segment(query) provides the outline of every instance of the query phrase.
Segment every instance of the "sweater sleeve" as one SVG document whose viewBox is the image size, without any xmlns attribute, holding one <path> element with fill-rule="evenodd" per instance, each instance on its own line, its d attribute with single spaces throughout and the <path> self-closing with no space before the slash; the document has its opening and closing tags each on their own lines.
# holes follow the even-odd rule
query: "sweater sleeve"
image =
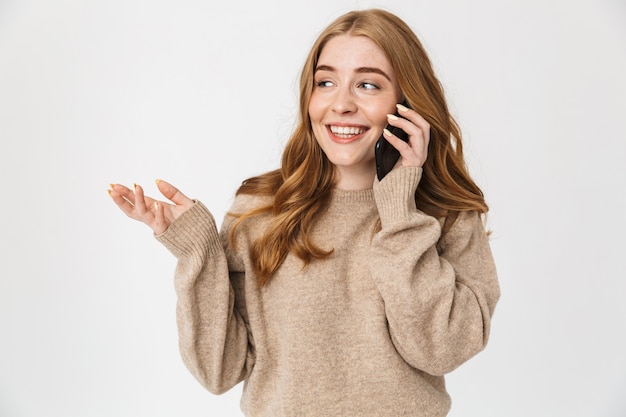
<svg viewBox="0 0 626 417">
<path fill-rule="evenodd" d="M 414 194 L 421 177 L 422 168 L 403 168 L 392 171 L 383 181 L 374 183 L 374 192 L 382 227 L 373 239 L 370 260 L 370 269 L 384 301 L 391 338 L 398 352 L 411 366 L 433 375 L 443 375 L 451 371 L 483 349 L 488 341 L 491 317 L 500 294 L 494 262 L 481 218 L 476 212 L 461 213 L 449 231 L 442 237 L 440 221 L 416 209 Z"/>
<path fill-rule="evenodd" d="M 197 203 L 184 213 L 162 234 L 155 237 L 178 258 L 174 281 L 177 298 L 177 322 L 181 355 L 186 366 L 199 382 L 211 392 L 217 394 L 227 391 L 247 376 L 252 361 L 248 351 L 248 334 L 246 325 L 240 313 L 235 307 L 235 296 L 229 277 L 229 268 L 224 248 L 213 217 L 202 203 Z"/>
</svg>

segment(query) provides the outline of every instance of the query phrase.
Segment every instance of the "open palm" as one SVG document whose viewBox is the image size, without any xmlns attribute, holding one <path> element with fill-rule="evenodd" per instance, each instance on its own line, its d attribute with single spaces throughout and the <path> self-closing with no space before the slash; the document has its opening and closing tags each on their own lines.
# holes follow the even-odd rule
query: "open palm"
<svg viewBox="0 0 626 417">
<path fill-rule="evenodd" d="M 134 191 L 121 184 L 112 184 L 109 193 L 113 200 L 117 205 L 128 217 L 146 224 L 157 234 L 163 233 L 172 223 L 177 218 L 194 204 L 194 201 L 183 194 L 176 187 L 162 180 L 157 180 L 157 186 L 159 190 L 170 202 L 160 201 L 144 195 L 142 187 L 138 185 L 134 185 Z"/>
</svg>

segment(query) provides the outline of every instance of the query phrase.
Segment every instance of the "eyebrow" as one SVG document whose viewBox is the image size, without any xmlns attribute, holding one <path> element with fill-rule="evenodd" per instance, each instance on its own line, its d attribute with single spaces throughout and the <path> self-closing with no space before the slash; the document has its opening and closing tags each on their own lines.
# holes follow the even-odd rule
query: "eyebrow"
<svg viewBox="0 0 626 417">
<path fill-rule="evenodd" d="M 360 67 L 355 70 L 356 73 L 373 73 L 383 75 L 387 80 L 391 81 L 390 77 L 386 73 L 380 69 L 375 67 Z M 325 71 L 334 72 L 336 71 L 334 67 L 327 65 L 321 65 L 315 68 L 315 72 L 320 71 Z"/>
</svg>

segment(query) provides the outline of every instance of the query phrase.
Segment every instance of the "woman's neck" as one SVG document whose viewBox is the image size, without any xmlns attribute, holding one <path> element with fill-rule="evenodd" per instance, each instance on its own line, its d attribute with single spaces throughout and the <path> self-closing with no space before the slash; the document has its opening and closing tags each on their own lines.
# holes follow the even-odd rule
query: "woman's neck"
<svg viewBox="0 0 626 417">
<path fill-rule="evenodd" d="M 366 169 L 358 169 L 355 167 L 348 169 L 335 166 L 335 179 L 334 186 L 336 189 L 348 191 L 354 191 L 371 189 L 373 186 L 375 175 L 374 170 L 368 168 Z"/>
</svg>

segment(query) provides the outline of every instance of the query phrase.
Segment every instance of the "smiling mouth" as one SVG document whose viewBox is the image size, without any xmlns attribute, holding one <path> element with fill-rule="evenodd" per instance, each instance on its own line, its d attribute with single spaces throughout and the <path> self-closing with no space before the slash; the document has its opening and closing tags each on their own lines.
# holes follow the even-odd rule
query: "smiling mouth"
<svg viewBox="0 0 626 417">
<path fill-rule="evenodd" d="M 339 139 L 346 140 L 350 140 L 359 137 L 369 129 L 363 127 L 349 126 L 341 126 L 329 125 L 328 129 L 333 136 Z"/>
</svg>

